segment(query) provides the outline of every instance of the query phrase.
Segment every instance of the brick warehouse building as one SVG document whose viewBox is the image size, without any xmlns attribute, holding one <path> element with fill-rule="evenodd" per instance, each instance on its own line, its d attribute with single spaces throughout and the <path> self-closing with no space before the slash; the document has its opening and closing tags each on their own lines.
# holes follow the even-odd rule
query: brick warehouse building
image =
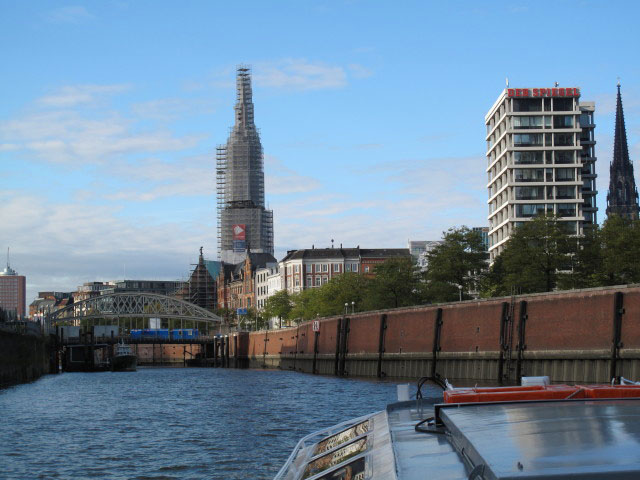
<svg viewBox="0 0 640 480">
<path fill-rule="evenodd" d="M 359 246 L 355 248 L 331 248 L 291 250 L 280 262 L 280 273 L 282 277 L 282 287 L 292 294 L 308 288 L 317 287 L 328 283 L 330 279 L 346 272 L 360 273 L 366 276 L 374 276 L 375 267 L 392 258 L 412 258 L 409 249 L 361 249 Z"/>
</svg>

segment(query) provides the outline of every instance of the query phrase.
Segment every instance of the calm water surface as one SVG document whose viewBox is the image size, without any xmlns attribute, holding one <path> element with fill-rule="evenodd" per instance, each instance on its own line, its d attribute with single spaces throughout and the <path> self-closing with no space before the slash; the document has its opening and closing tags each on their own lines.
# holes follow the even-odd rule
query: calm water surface
<svg viewBox="0 0 640 480">
<path fill-rule="evenodd" d="M 325 377 L 282 371 L 221 369 L 141 368 L 136 372 L 70 373 L 46 376 L 33 383 L 0 390 L 0 456 L 2 463 L 0 479 L 69 479 L 92 478 L 127 479 L 269 479 L 275 475 L 301 437 L 316 430 L 381 409 L 396 399 L 396 383 Z"/>
</svg>

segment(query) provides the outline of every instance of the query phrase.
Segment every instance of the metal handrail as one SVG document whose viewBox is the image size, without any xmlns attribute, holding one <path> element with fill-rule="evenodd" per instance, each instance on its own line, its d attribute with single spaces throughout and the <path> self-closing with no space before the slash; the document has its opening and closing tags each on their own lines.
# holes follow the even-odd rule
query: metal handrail
<svg viewBox="0 0 640 480">
<path fill-rule="evenodd" d="M 376 412 L 353 419 L 348 420 L 339 424 L 314 432 L 304 437 L 299 441 L 290 455 L 286 462 L 278 472 L 273 480 L 283 480 L 286 473 L 300 451 L 307 446 L 307 442 L 312 443 L 317 443 L 318 441 L 317 437 L 323 438 L 334 434 L 340 431 L 362 422 L 382 412 Z M 312 442 L 308 442 L 311 438 L 316 439 Z"/>
</svg>

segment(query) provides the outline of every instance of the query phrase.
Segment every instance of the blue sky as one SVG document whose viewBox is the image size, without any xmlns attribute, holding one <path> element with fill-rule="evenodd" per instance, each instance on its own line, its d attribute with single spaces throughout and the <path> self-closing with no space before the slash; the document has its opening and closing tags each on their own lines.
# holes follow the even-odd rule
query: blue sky
<svg viewBox="0 0 640 480">
<path fill-rule="evenodd" d="M 640 154 L 639 5 L 632 1 L 477 2 L 287 1 L 39 1 L 21 2 L 0 0 L 0 40 L 2 101 L 0 105 L 0 247 L 12 249 L 12 266 L 27 277 L 29 303 L 39 290 L 72 290 L 84 281 L 130 278 L 185 279 L 202 244 L 207 258 L 216 258 L 214 146 L 225 142 L 233 119 L 235 66 L 243 62 L 253 67 L 255 115 L 265 153 L 267 202 L 274 211 L 277 257 L 288 249 L 335 244 L 368 247 L 405 247 L 408 239 L 438 239 L 447 227 L 487 225 L 484 116 L 509 79 L 512 87 L 578 86 L 584 100 L 596 100 L 596 141 L 599 220 L 603 221 L 612 145 L 616 81 L 621 78 L 631 156 L 635 163 Z"/>
</svg>

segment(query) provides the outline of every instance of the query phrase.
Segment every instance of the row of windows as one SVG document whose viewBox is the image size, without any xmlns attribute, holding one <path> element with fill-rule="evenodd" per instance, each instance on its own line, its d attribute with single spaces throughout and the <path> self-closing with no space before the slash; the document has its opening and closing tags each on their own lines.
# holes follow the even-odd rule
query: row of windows
<svg viewBox="0 0 640 480">
<path fill-rule="evenodd" d="M 574 98 L 522 98 L 520 99 L 513 99 L 513 111 L 516 112 L 541 111 L 574 111 Z"/>
<path fill-rule="evenodd" d="M 577 204 L 516 204 L 516 217 L 532 217 L 538 215 L 544 215 L 545 213 L 558 215 L 560 217 L 575 217 L 577 210 Z M 553 210 L 555 205 L 555 211 Z"/>
<path fill-rule="evenodd" d="M 576 175 L 575 168 L 545 168 L 547 169 L 539 168 L 534 169 L 526 168 L 521 169 L 516 169 L 514 180 L 517 182 L 554 182 L 575 181 Z"/>
<path fill-rule="evenodd" d="M 576 199 L 576 187 L 572 185 L 563 185 L 554 187 L 549 186 L 545 187 L 543 186 L 527 187 L 519 186 L 515 187 L 515 200 L 541 200 L 545 199 L 545 192 L 547 199 Z"/>
<path fill-rule="evenodd" d="M 305 272 L 308 273 L 328 273 L 330 265 L 332 265 L 331 269 L 335 273 L 341 272 L 341 265 L 343 265 L 339 263 L 327 264 L 321 264 L 316 264 L 305 265 Z M 344 268 L 346 272 L 359 272 L 359 263 L 345 263 Z M 296 273 L 300 273 L 300 264 L 292 265 L 287 266 L 287 274 Z"/>
<path fill-rule="evenodd" d="M 524 147 L 537 146 L 574 146 L 575 142 L 574 137 L 574 133 L 534 133 L 522 134 L 518 133 L 513 135 L 513 145 L 517 147 L 520 146 Z"/>
<path fill-rule="evenodd" d="M 534 116 L 513 116 L 513 128 L 520 129 L 527 129 L 550 128 L 573 128 L 574 124 L 574 117 L 571 115 L 567 115 L 547 116 L 538 115 Z"/>
<path fill-rule="evenodd" d="M 572 150 L 564 150 L 562 151 L 517 151 L 513 152 L 513 160 L 515 165 L 528 164 L 541 164 L 545 163 L 550 164 L 554 163 L 557 164 L 571 164 L 576 162 L 576 152 Z"/>
</svg>

